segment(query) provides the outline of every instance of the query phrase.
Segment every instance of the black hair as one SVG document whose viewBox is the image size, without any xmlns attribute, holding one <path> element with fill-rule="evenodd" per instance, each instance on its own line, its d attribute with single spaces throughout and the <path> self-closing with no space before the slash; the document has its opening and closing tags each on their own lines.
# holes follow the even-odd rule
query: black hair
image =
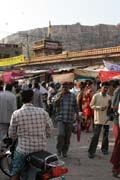
<svg viewBox="0 0 120 180">
<path fill-rule="evenodd" d="M 56 89 L 58 89 L 62 86 L 61 85 L 60 83 L 56 83 L 55 85 Z"/>
<path fill-rule="evenodd" d="M 9 91 L 13 91 L 12 90 L 13 85 L 11 84 L 7 84 L 5 90 Z"/>
<path fill-rule="evenodd" d="M 39 83 L 37 82 L 34 83 L 34 88 L 39 88 Z"/>
<path fill-rule="evenodd" d="M 32 87 L 32 84 L 30 82 L 28 86 L 31 90 Z"/>
<path fill-rule="evenodd" d="M 119 81 L 117 80 L 112 80 L 111 82 L 110 80 L 110 84 L 113 88 L 117 88 L 115 87 L 119 86 Z"/>
<path fill-rule="evenodd" d="M 103 86 L 107 86 L 107 87 L 111 84 L 108 82 L 105 82 L 101 83 L 101 88 Z"/>
<path fill-rule="evenodd" d="M 92 85 L 94 83 L 90 80 L 87 80 L 86 82 L 88 86 Z"/>
<path fill-rule="evenodd" d="M 18 93 L 22 90 L 19 88 L 20 87 L 16 88 L 16 93 Z"/>
<path fill-rule="evenodd" d="M 4 84 L 2 80 L 0 80 L 0 85 L 2 85 L 3 87 Z"/>
<path fill-rule="evenodd" d="M 30 103 L 32 100 L 33 94 L 33 90 L 29 89 L 27 90 L 23 90 L 21 94 L 22 98 L 22 102 L 25 103 Z"/>
<path fill-rule="evenodd" d="M 49 82 L 49 86 L 53 88 L 55 88 L 55 86 L 54 82 Z"/>
<path fill-rule="evenodd" d="M 4 86 L 0 85 L 0 91 L 3 91 L 3 87 Z"/>
</svg>

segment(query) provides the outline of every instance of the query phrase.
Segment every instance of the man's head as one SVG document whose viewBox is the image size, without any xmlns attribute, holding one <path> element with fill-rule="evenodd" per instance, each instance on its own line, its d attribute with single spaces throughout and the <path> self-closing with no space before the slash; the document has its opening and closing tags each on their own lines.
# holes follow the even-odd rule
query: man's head
<svg viewBox="0 0 120 180">
<path fill-rule="evenodd" d="M 101 84 L 101 91 L 104 97 L 106 95 L 109 87 L 109 84 L 106 82 L 105 82 Z"/>
<path fill-rule="evenodd" d="M 62 93 L 65 94 L 69 92 L 69 83 L 67 82 L 63 82 L 62 85 Z"/>
<path fill-rule="evenodd" d="M 12 91 L 13 85 L 11 84 L 7 84 L 5 90 L 10 91 Z"/>
<path fill-rule="evenodd" d="M 33 88 L 32 87 L 32 83 L 29 83 L 28 86 L 29 89 Z"/>
<path fill-rule="evenodd" d="M 110 86 L 112 86 L 115 90 L 120 84 L 118 80 L 114 80 L 110 82 Z"/>
<path fill-rule="evenodd" d="M 29 89 L 27 90 L 23 90 L 21 94 L 22 96 L 22 102 L 24 103 L 28 103 L 32 102 L 33 94 L 33 90 Z"/>
<path fill-rule="evenodd" d="M 55 88 L 55 86 L 54 82 L 50 82 L 49 85 L 49 87 Z"/>
<path fill-rule="evenodd" d="M 34 88 L 39 89 L 40 87 L 38 82 L 35 82 L 34 84 Z"/>
</svg>

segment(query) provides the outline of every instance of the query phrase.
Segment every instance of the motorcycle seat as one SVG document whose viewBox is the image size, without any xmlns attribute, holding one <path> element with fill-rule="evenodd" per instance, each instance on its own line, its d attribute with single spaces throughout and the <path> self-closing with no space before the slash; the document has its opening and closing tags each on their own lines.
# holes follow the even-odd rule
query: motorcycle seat
<svg viewBox="0 0 120 180">
<path fill-rule="evenodd" d="M 26 160 L 28 164 L 29 163 L 36 167 L 41 169 L 45 167 L 45 160 L 47 157 L 53 155 L 51 153 L 43 150 L 40 151 L 31 153 L 30 154 L 26 156 Z M 48 160 L 46 162 L 47 164 L 58 160 L 57 156 L 55 156 L 48 158 Z"/>
</svg>

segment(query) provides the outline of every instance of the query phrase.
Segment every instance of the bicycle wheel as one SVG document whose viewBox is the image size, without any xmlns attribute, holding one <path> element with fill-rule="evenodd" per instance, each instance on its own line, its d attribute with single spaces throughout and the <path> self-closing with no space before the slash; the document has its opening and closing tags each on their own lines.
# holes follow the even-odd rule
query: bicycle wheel
<svg viewBox="0 0 120 180">
<path fill-rule="evenodd" d="M 9 177 L 11 177 L 10 172 L 11 168 L 12 164 L 11 166 L 12 159 L 12 155 L 10 154 L 7 155 L 0 159 L 0 168 L 4 174 L 8 176 Z"/>
</svg>

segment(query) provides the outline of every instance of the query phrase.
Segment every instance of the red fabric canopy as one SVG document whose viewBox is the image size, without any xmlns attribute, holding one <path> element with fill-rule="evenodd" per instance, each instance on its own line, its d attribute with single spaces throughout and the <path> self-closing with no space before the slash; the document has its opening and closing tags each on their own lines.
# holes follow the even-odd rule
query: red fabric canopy
<svg viewBox="0 0 120 180">
<path fill-rule="evenodd" d="M 12 71 L 12 76 L 15 77 L 24 76 L 25 74 L 25 72 L 21 71 Z"/>
<path fill-rule="evenodd" d="M 117 79 L 117 76 L 119 76 L 120 75 L 120 72 L 115 72 L 115 71 L 99 71 L 99 78 L 101 82 L 106 82 L 114 79 Z M 116 77 L 116 78 L 115 78 Z"/>
<path fill-rule="evenodd" d="M 19 71 L 13 71 L 11 72 L 7 72 L 3 73 L 2 78 L 3 82 L 5 83 L 9 83 L 13 82 L 15 77 L 20 77 L 25 75 L 25 72 Z"/>
<path fill-rule="evenodd" d="M 11 76 L 12 78 L 12 72 L 5 72 L 7 73 L 3 73 L 2 78 L 3 82 L 7 84 L 7 83 L 11 83 L 12 81 Z"/>
</svg>

